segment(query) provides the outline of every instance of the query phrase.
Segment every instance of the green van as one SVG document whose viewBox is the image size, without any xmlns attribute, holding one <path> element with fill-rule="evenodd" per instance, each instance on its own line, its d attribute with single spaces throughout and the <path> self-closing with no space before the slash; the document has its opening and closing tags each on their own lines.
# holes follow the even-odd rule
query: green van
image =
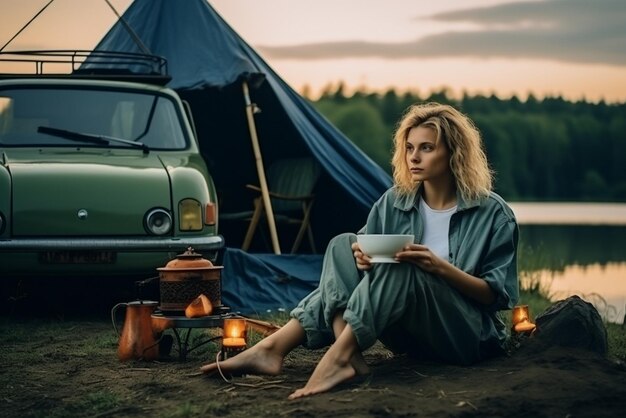
<svg viewBox="0 0 626 418">
<path fill-rule="evenodd" d="M 129 71 L 76 67 L 76 53 L 52 52 L 0 53 L 0 63 L 11 68 L 7 72 L 0 64 L 0 131 L 0 277 L 89 275 L 124 276 L 149 275 L 190 246 L 206 258 L 214 261 L 225 240 L 218 233 L 218 212 L 215 187 L 200 152 L 189 110 L 174 91 L 163 86 L 169 79 L 163 59 L 150 58 L 146 70 L 135 69 L 143 57 L 127 53 L 132 59 Z M 68 74 L 44 70 L 68 62 L 72 69 Z M 32 73 L 16 70 L 16 63 L 37 68 Z"/>
</svg>

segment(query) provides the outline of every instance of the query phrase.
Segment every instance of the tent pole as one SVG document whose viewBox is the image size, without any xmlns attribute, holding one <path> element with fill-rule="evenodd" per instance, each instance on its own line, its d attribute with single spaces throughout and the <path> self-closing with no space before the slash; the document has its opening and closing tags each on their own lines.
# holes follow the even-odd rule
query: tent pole
<svg viewBox="0 0 626 418">
<path fill-rule="evenodd" d="M 242 84 L 246 108 L 246 112 L 249 130 L 251 138 L 262 197 L 272 242 L 273 249 L 275 254 L 281 254 L 274 215 L 269 194 L 259 143 L 253 113 L 253 106 L 250 99 L 248 83 L 244 80 Z"/>
</svg>

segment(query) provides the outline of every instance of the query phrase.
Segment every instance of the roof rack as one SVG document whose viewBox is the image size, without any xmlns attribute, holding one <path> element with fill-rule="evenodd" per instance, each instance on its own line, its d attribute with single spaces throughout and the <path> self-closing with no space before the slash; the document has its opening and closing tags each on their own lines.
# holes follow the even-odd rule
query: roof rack
<svg viewBox="0 0 626 418">
<path fill-rule="evenodd" d="M 153 84 L 165 85 L 171 80 L 167 68 L 167 60 L 163 57 L 147 54 L 124 52 L 91 50 L 33 50 L 31 51 L 12 51 L 0 52 L 0 78 L 85 78 L 145 82 Z"/>
</svg>

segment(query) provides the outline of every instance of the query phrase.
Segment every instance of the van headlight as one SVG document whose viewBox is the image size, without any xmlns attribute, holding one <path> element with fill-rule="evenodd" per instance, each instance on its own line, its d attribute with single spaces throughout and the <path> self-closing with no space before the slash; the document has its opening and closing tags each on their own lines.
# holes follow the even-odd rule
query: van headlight
<svg viewBox="0 0 626 418">
<path fill-rule="evenodd" d="M 202 230 L 203 226 L 202 206 L 196 199 L 184 199 L 179 202 L 179 229 L 182 231 L 198 231 Z"/>
<path fill-rule="evenodd" d="M 150 234 L 159 236 L 167 234 L 171 231 L 173 223 L 172 222 L 172 218 L 168 211 L 164 210 L 166 209 L 159 208 L 149 210 L 145 216 L 144 222 L 144 226 L 148 233 Z"/>
</svg>

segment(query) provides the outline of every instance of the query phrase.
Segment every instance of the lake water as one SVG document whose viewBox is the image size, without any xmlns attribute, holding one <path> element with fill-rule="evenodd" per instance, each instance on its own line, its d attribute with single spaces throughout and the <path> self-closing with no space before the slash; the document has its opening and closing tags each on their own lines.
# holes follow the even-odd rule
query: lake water
<svg viewBox="0 0 626 418">
<path fill-rule="evenodd" d="M 520 225 L 520 266 L 523 281 L 539 281 L 555 301 L 575 294 L 594 304 L 605 320 L 622 324 L 624 319 L 626 302 L 626 204 L 528 203 L 510 203 Z"/>
</svg>

